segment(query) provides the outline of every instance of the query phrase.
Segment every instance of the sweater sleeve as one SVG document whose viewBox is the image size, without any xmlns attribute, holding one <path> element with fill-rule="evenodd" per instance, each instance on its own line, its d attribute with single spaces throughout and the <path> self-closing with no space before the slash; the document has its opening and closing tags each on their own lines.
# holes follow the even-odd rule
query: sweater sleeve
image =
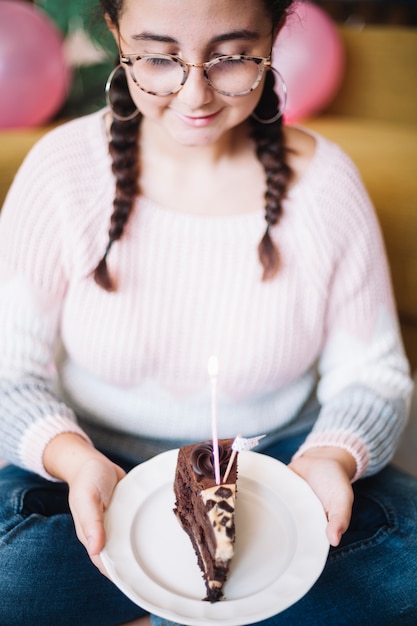
<svg viewBox="0 0 417 626">
<path fill-rule="evenodd" d="M 88 439 L 77 425 L 73 411 L 64 404 L 54 392 L 54 359 L 59 331 L 59 321 L 67 283 L 65 263 L 65 243 L 59 209 L 59 185 L 54 185 L 51 162 L 57 156 L 49 152 L 47 139 L 44 146 L 37 146 L 29 155 L 20 169 L 6 199 L 0 219 L 0 458 L 50 478 L 43 466 L 43 453 L 48 441 L 62 432 L 74 432 Z"/>
<path fill-rule="evenodd" d="M 357 470 L 354 479 L 377 472 L 391 460 L 402 431 L 406 423 L 412 389 L 408 363 L 404 353 L 392 291 L 388 264 L 381 232 L 374 210 L 355 167 L 345 155 L 339 155 L 318 201 L 328 216 L 327 236 L 330 243 L 326 249 L 333 251 L 329 260 L 327 313 L 325 323 L 325 339 L 319 362 L 319 374 L 318 397 L 322 407 L 319 417 L 312 431 L 296 456 L 313 447 L 322 446 L 342 447 L 350 452 L 356 460 Z"/>
</svg>

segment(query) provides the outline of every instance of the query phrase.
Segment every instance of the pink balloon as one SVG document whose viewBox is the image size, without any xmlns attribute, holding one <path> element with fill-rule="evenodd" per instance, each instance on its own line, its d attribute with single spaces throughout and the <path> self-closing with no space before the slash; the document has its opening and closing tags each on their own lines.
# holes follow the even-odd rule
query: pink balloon
<svg viewBox="0 0 417 626">
<path fill-rule="evenodd" d="M 63 39 L 54 24 L 43 12 L 27 2 L 18 0 L 0 0 L 0 128 L 10 128 L 36 126 L 48 121 L 61 107 L 68 93 L 71 74 L 63 52 Z"/>
<path fill-rule="evenodd" d="M 343 78 L 345 63 L 345 53 L 341 38 L 333 21 L 323 9 L 309 2 L 295 2 L 292 11 L 278 37 L 273 49 L 273 65 L 282 75 L 287 85 L 288 91 L 287 103 L 284 115 L 285 121 L 291 122 L 317 114 L 327 106 L 335 96 Z"/>
</svg>

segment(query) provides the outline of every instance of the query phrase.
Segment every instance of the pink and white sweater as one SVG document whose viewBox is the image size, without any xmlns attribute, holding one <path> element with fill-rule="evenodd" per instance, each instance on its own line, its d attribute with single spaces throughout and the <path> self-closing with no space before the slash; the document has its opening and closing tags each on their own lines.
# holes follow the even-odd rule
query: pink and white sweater
<svg viewBox="0 0 417 626">
<path fill-rule="evenodd" d="M 357 476 L 374 473 L 390 460 L 406 420 L 408 403 L 412 387 L 399 333 L 384 249 L 375 214 L 354 165 L 338 147 L 318 136 L 315 156 L 302 180 L 289 193 L 282 219 L 272 231 L 282 259 L 282 269 L 274 279 L 263 283 L 256 249 L 265 228 L 263 211 L 228 217 L 197 216 L 168 209 L 140 197 L 122 239 L 112 247 L 108 265 L 118 281 L 118 291 L 109 294 L 96 285 L 90 274 L 105 250 L 114 189 L 102 111 L 61 126 L 44 137 L 31 151 L 17 175 L 3 208 L 0 221 L 0 457 L 46 476 L 41 459 L 46 445 L 57 434 L 70 431 L 84 433 L 77 424 L 76 413 L 110 429 L 147 437 L 201 440 L 210 437 L 210 389 L 206 364 L 211 353 L 219 358 L 218 410 L 219 436 L 267 433 L 297 420 L 297 414 L 316 386 L 322 410 L 304 446 L 335 445 L 348 449 L 357 459 Z"/>
</svg>

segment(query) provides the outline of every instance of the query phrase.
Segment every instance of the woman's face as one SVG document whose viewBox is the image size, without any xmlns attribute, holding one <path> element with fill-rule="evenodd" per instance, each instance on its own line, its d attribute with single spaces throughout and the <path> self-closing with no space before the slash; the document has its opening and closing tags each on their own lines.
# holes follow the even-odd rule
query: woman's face
<svg viewBox="0 0 417 626">
<path fill-rule="evenodd" d="M 116 38 L 120 38 L 120 46 L 123 53 L 155 53 L 175 55 L 190 63 L 199 63 L 211 60 L 220 55 L 242 54 L 259 57 L 269 57 L 272 45 L 272 24 L 261 1 L 245 0 L 205 0 L 201 3 L 194 0 L 126 0 L 119 21 L 119 32 L 112 29 Z M 225 96 L 219 94 L 206 83 L 202 68 L 190 68 L 187 81 L 179 92 L 168 96 L 157 96 L 142 92 L 127 72 L 129 86 L 133 100 L 146 119 L 155 123 L 180 145 L 199 146 L 214 144 L 248 117 L 256 106 L 262 92 L 263 80 L 255 90 L 244 96 Z"/>
</svg>

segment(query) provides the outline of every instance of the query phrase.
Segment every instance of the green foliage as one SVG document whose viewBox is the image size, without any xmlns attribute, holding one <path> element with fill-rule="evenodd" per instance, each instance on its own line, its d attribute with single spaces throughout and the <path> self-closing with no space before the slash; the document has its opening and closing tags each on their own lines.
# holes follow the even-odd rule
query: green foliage
<svg viewBox="0 0 417 626">
<path fill-rule="evenodd" d="M 90 36 L 95 43 L 97 43 L 107 50 L 115 50 L 114 41 L 107 29 L 102 15 L 98 0 L 35 0 L 35 4 L 48 14 L 64 35 L 68 35 L 71 29 L 81 26 Z"/>
<path fill-rule="evenodd" d="M 59 113 L 59 117 L 73 117 L 89 113 L 99 109 L 105 105 L 104 89 L 107 78 L 113 68 L 117 53 L 117 48 L 113 38 L 107 28 L 97 0 L 35 0 L 35 4 L 51 18 L 67 40 L 77 31 L 82 30 L 95 47 L 103 53 L 103 60 L 93 63 L 76 63 L 72 68 L 73 73 L 71 87 L 66 101 L 62 109 Z"/>
</svg>

